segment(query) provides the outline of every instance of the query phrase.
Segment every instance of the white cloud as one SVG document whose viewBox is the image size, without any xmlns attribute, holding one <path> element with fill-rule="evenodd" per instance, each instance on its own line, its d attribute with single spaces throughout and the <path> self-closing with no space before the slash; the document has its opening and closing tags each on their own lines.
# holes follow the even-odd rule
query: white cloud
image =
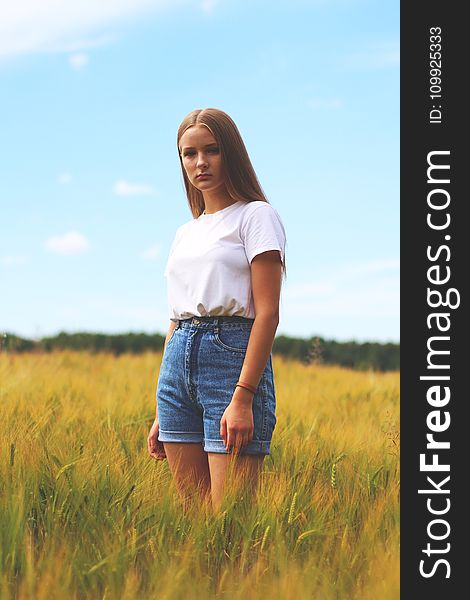
<svg viewBox="0 0 470 600">
<path fill-rule="evenodd" d="M 61 173 L 58 178 L 59 183 L 65 185 L 69 183 L 70 183 L 71 179 L 72 179 L 70 173 L 66 172 L 62 173 Z"/>
<path fill-rule="evenodd" d="M 69 58 L 69 62 L 72 68 L 76 70 L 79 70 L 86 66 L 89 62 L 89 55 L 85 53 L 81 52 L 81 53 L 72 54 Z"/>
<path fill-rule="evenodd" d="M 208 14 L 212 13 L 214 9 L 218 2 L 218 0 L 202 0 L 201 5 L 202 10 Z"/>
<path fill-rule="evenodd" d="M 148 248 L 148 249 L 141 253 L 140 257 L 146 260 L 156 260 L 160 256 L 161 250 L 161 245 L 157 244 Z"/>
<path fill-rule="evenodd" d="M 79 52 L 91 48 L 97 48 L 108 45 L 117 41 L 116 35 L 107 33 L 107 34 L 93 36 L 88 38 L 80 37 L 75 39 L 62 41 L 58 44 L 50 44 L 44 52 L 57 53 Z"/>
<path fill-rule="evenodd" d="M 140 184 L 130 183 L 124 180 L 118 180 L 114 186 L 114 192 L 118 195 L 122 196 L 141 195 L 147 195 L 153 193 L 153 188 L 146 184 Z"/>
<path fill-rule="evenodd" d="M 62 0 L 16 0 L 12 2 L 3 2 L 1 7 L 0 30 L 0 59 L 25 54 L 48 52 L 72 52 L 109 43 L 115 37 L 103 30 L 121 23 L 126 25 L 130 19 L 140 17 L 168 6 L 172 7 L 183 0 L 98 0 L 82 0 L 74 2 L 66 2 Z"/>
<path fill-rule="evenodd" d="M 46 249 L 51 252 L 63 255 L 77 255 L 82 254 L 88 251 L 90 247 L 90 244 L 86 237 L 79 233 L 71 231 L 65 234 L 51 237 L 45 242 Z"/>
<path fill-rule="evenodd" d="M 2 256 L 1 263 L 6 267 L 12 267 L 16 265 L 26 264 L 29 260 L 28 257 L 24 256 L 18 256 L 8 255 L 3 257 Z"/>
</svg>

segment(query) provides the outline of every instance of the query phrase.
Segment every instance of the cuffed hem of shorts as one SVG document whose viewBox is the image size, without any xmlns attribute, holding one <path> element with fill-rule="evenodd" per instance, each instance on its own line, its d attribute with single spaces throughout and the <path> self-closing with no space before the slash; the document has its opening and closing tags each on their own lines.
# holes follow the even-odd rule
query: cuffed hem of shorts
<svg viewBox="0 0 470 600">
<path fill-rule="evenodd" d="M 170 431 L 166 431 L 159 429 L 158 441 L 167 442 L 187 442 L 201 443 L 204 441 L 204 437 L 203 432 L 190 432 Z"/>
<path fill-rule="evenodd" d="M 253 440 L 241 450 L 241 454 L 257 454 L 270 455 L 270 441 L 265 441 Z M 213 439 L 205 439 L 204 447 L 204 451 L 209 452 L 220 453 L 225 454 L 229 454 L 226 449 L 223 440 Z"/>
</svg>

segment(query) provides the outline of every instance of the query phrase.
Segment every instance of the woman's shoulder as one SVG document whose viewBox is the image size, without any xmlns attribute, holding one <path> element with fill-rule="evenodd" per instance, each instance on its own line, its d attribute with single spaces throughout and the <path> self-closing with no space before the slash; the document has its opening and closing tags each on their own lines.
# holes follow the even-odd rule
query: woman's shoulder
<svg viewBox="0 0 470 600">
<path fill-rule="evenodd" d="M 267 220 L 279 220 L 282 224 L 282 220 L 278 212 L 275 207 L 271 204 L 265 201 L 257 201 L 252 201 L 246 202 L 246 206 L 244 207 L 243 214 L 242 218 L 244 223 L 253 219 L 257 220 L 261 219 L 262 221 Z"/>
<path fill-rule="evenodd" d="M 266 213 L 273 212 L 279 216 L 277 211 L 273 205 L 268 202 L 260 200 L 253 201 L 247 201 L 242 214 L 249 216 L 256 212 L 261 211 L 265 211 Z"/>
<path fill-rule="evenodd" d="M 284 224 L 278 212 L 269 202 L 262 201 L 247 202 L 247 206 L 244 209 L 240 224 L 240 233 L 243 240 L 250 236 L 256 236 L 261 234 L 265 235 L 267 231 L 274 231 L 285 237 L 286 234 Z"/>
<path fill-rule="evenodd" d="M 262 206 L 271 206 L 268 202 L 260 200 L 253 200 L 251 201 L 245 201 L 245 210 L 254 210 L 259 207 Z"/>
</svg>

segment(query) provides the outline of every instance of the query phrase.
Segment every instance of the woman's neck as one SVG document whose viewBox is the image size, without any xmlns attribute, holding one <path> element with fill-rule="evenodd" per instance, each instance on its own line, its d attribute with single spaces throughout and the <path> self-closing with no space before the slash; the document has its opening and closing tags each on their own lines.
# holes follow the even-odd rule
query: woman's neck
<svg viewBox="0 0 470 600">
<path fill-rule="evenodd" d="M 212 192 L 204 192 L 203 195 L 205 207 L 205 214 L 209 214 L 214 213 L 227 207 L 234 203 L 235 201 L 228 193 L 225 189 L 224 191 L 215 190 Z"/>
</svg>

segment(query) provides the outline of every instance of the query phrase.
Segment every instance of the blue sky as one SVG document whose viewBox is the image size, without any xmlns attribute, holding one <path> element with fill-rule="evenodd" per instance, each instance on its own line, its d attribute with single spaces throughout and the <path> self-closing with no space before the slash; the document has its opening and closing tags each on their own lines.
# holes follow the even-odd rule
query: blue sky
<svg viewBox="0 0 470 600">
<path fill-rule="evenodd" d="M 60 331 L 166 332 L 169 324 L 164 268 L 176 228 L 190 219 L 176 148 L 176 131 L 183 117 L 194 108 L 217 107 L 228 112 L 237 123 L 262 186 L 285 224 L 287 279 L 283 285 L 278 333 L 303 337 L 315 335 L 342 340 L 399 341 L 399 1 L 320 0 L 282 2 L 219 0 L 192 1 L 124 0 L 77 1 L 71 5 L 63 0 L 17 0 L 12 7 L 0 7 L 0 329 L 28 337 L 50 336 Z"/>
</svg>

